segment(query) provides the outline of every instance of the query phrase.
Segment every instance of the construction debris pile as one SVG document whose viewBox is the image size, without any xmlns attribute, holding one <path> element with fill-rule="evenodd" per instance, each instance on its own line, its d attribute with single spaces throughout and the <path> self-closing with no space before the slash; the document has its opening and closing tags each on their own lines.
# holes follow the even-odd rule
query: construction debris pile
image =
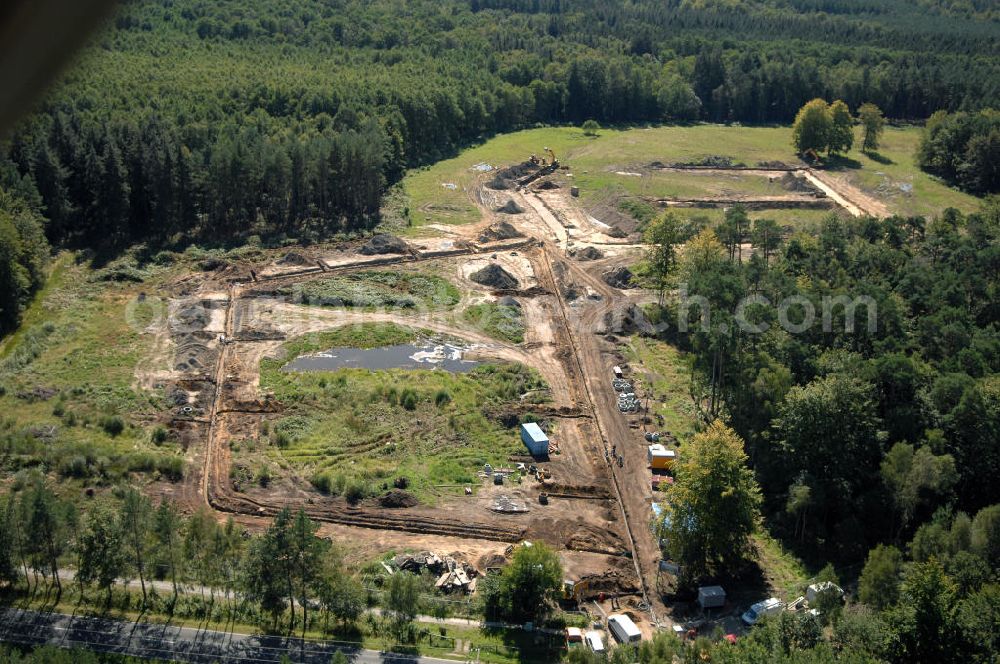
<svg viewBox="0 0 1000 664">
<path fill-rule="evenodd" d="M 504 513 L 526 513 L 530 511 L 526 503 L 515 500 L 505 495 L 498 496 L 491 504 L 490 508 L 492 511 Z"/>
<path fill-rule="evenodd" d="M 413 555 L 407 554 L 399 554 L 393 559 L 392 564 L 395 569 L 416 574 L 420 574 L 425 570 L 438 576 L 435 587 L 445 593 L 456 591 L 471 593 L 475 591 L 479 572 L 476 568 L 467 563 L 458 561 L 450 556 L 442 557 L 433 552 L 425 551 Z"/>
<path fill-rule="evenodd" d="M 496 212 L 506 214 L 521 214 L 525 211 L 517 202 L 510 198 L 505 204 L 496 208 Z"/>
<path fill-rule="evenodd" d="M 275 265 L 286 267 L 294 267 L 311 266 L 315 265 L 315 261 L 310 260 L 310 259 L 302 254 L 295 251 L 290 251 L 276 261 L 275 260 Z"/>
<path fill-rule="evenodd" d="M 497 241 L 515 239 L 524 237 L 524 235 L 508 222 L 504 221 L 500 221 L 490 225 L 479 236 L 479 242 L 487 243 Z"/>
<path fill-rule="evenodd" d="M 602 252 L 598 249 L 592 246 L 587 246 L 582 248 L 569 250 L 568 254 L 576 260 L 585 261 L 589 261 L 602 259 L 604 257 Z"/>
<path fill-rule="evenodd" d="M 499 290 L 510 290 L 517 289 L 520 285 L 516 277 L 515 277 L 498 264 L 494 263 L 490 263 L 485 267 L 469 275 L 469 279 L 477 283 Z"/>
<path fill-rule="evenodd" d="M 408 252 L 409 248 L 406 242 L 395 236 L 387 234 L 376 234 L 358 250 L 360 254 L 367 255 L 398 254 L 404 254 Z"/>
<path fill-rule="evenodd" d="M 538 166 L 528 161 L 523 162 L 496 171 L 493 179 L 485 185 L 490 189 L 499 190 L 506 190 L 512 188 L 512 181 L 528 175 L 537 170 Z"/>
<path fill-rule="evenodd" d="M 603 280 L 609 285 L 615 288 L 622 289 L 631 288 L 634 275 L 629 269 L 624 266 L 620 266 L 602 275 Z"/>
</svg>

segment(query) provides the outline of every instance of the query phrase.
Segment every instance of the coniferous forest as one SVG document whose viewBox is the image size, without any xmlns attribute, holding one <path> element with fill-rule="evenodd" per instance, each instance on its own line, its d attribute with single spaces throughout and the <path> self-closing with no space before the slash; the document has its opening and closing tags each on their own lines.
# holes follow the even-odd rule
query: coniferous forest
<svg viewBox="0 0 1000 664">
<path fill-rule="evenodd" d="M 148 0 L 128 3 L 31 117 L 4 144 L 0 182 L 47 219 L 46 234 L 53 244 L 113 250 L 138 241 L 162 243 L 193 235 L 238 238 L 254 232 L 308 238 L 371 227 L 377 220 L 382 193 L 410 167 L 436 160 L 481 137 L 537 123 L 581 122 L 622 123 L 707 120 L 716 122 L 789 123 L 803 102 L 816 97 L 845 100 L 851 109 L 872 101 L 892 119 L 922 120 L 937 111 L 975 111 L 1000 104 L 1000 68 L 992 3 L 953 3 L 925 0 L 919 13 L 901 0 L 706 2 L 640 0 L 629 3 L 547 0 L 287 1 Z"/>
</svg>

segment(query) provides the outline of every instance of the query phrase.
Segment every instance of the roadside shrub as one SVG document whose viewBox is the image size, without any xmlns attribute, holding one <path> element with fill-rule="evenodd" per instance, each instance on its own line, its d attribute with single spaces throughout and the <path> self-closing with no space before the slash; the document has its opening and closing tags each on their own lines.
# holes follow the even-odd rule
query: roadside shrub
<svg viewBox="0 0 1000 664">
<path fill-rule="evenodd" d="M 112 437 L 116 437 L 122 433 L 125 428 L 125 424 L 123 420 L 120 416 L 115 415 L 102 418 L 100 425 L 105 432 Z"/>
<path fill-rule="evenodd" d="M 272 438 L 273 443 L 279 448 L 284 449 L 290 445 L 291 441 L 290 436 L 286 433 L 282 431 L 277 431 Z"/>
</svg>

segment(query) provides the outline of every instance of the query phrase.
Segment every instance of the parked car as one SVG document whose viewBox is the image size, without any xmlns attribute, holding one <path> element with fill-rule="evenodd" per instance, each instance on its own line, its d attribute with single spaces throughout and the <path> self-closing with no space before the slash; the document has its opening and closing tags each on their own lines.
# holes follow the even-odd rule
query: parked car
<svg viewBox="0 0 1000 664">
<path fill-rule="evenodd" d="M 584 637 L 586 643 L 590 650 L 596 653 L 601 653 L 605 652 L 605 647 L 600 633 L 596 631 L 587 631 Z"/>
<path fill-rule="evenodd" d="M 749 626 L 756 624 L 762 617 L 779 613 L 784 609 L 784 603 L 777 598 L 772 597 L 752 605 L 741 617 L 742 621 Z"/>
</svg>

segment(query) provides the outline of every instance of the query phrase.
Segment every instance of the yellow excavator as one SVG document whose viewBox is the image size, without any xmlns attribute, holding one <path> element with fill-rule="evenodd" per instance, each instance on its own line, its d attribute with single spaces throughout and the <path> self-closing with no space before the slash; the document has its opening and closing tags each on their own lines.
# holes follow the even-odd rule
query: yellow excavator
<svg viewBox="0 0 1000 664">
<path fill-rule="evenodd" d="M 558 161 L 553 150 L 548 147 L 544 147 L 543 151 L 549 155 L 549 161 L 544 158 L 539 158 L 536 154 L 532 154 L 529 159 L 530 163 L 537 166 L 538 165 L 544 167 L 551 164 L 553 167 L 558 166 Z"/>
</svg>

